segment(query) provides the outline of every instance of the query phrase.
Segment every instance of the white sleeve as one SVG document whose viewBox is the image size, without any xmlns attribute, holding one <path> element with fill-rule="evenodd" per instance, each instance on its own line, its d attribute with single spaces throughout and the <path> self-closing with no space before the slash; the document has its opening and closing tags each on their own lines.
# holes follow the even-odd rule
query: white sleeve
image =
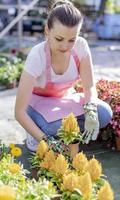
<svg viewBox="0 0 120 200">
<path fill-rule="evenodd" d="M 42 63 L 41 57 L 40 52 L 40 50 L 39 52 L 37 46 L 36 46 L 34 47 L 33 47 L 29 53 L 25 62 L 24 70 L 30 74 L 31 75 L 35 77 L 36 78 L 40 76 L 42 72 L 42 67 L 41 69 Z"/>
<path fill-rule="evenodd" d="M 87 42 L 84 38 L 80 37 L 79 37 L 75 44 L 75 50 L 77 54 L 80 59 L 81 60 L 87 56 L 88 55 L 92 56 L 91 55 L 90 49 Z"/>
</svg>

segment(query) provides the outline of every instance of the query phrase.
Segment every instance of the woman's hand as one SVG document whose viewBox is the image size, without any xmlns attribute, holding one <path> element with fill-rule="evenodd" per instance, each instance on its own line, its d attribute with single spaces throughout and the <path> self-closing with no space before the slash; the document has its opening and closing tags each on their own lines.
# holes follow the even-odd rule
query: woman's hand
<svg viewBox="0 0 120 200">
<path fill-rule="evenodd" d="M 88 103 L 84 105 L 85 117 L 85 124 L 84 126 L 85 130 L 83 134 L 83 139 L 84 143 L 88 144 L 90 141 L 91 140 L 96 140 L 99 132 L 99 123 L 98 118 L 97 107 L 96 105 L 91 103 Z"/>
</svg>

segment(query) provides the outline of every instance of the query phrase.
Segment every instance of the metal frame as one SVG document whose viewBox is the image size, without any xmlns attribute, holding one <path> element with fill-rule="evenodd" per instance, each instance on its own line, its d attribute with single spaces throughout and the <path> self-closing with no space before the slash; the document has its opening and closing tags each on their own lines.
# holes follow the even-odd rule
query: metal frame
<svg viewBox="0 0 120 200">
<path fill-rule="evenodd" d="M 0 4 L 0 10 L 4 10 L 3 9 L 7 10 L 12 7 L 14 7 L 18 9 L 18 15 L 10 22 L 11 23 L 7 25 L 0 33 L 0 38 L 1 40 L 15 24 L 18 23 L 18 32 L 19 44 L 19 48 L 18 46 L 19 50 L 20 50 L 22 42 L 23 31 L 22 28 L 22 20 L 25 14 L 30 10 L 39 10 L 39 12 L 41 8 L 41 12 L 45 12 L 43 11 L 47 12 L 47 9 L 46 8 L 34 7 L 39 0 L 32 0 L 32 2 L 28 5 L 23 5 L 21 1 L 22 0 L 18 0 L 18 5 L 4 5 Z"/>
</svg>

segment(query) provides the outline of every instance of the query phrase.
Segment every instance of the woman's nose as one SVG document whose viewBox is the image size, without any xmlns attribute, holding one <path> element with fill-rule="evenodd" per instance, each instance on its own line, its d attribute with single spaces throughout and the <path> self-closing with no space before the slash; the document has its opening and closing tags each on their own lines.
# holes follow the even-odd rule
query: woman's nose
<svg viewBox="0 0 120 200">
<path fill-rule="evenodd" d="M 70 47 L 69 43 L 65 43 L 67 44 L 62 44 L 61 46 L 61 50 L 65 51 L 69 50 Z"/>
</svg>

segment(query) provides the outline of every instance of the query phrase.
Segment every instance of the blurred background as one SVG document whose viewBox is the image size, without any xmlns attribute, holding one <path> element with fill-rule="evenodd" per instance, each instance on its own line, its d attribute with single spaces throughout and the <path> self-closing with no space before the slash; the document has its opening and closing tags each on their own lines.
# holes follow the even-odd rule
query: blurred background
<svg viewBox="0 0 120 200">
<path fill-rule="evenodd" d="M 44 40 L 44 28 L 49 10 L 54 2 L 54 0 L 0 0 L 0 90 L 6 87 L 13 87 L 8 85 L 12 83 L 16 85 L 19 81 L 20 76 L 24 65 L 24 62 L 28 53 L 33 46 Z M 104 78 L 111 79 L 120 79 L 118 71 L 120 64 L 119 58 L 120 42 L 120 0 L 71 0 L 75 5 L 82 13 L 84 17 L 83 25 L 81 30 L 80 35 L 87 39 L 90 46 L 92 55 L 96 79 Z M 107 72 L 109 67 L 109 77 Z M 115 67 L 118 70 L 114 70 Z"/>
<path fill-rule="evenodd" d="M 0 47 L 2 51 L 8 47 L 13 47 L 13 46 L 19 50 L 23 47 L 28 46 L 27 43 L 29 37 L 29 42 L 32 40 L 36 41 L 43 37 L 44 27 L 48 13 L 49 9 L 54 1 L 52 0 L 14 0 L 0 0 Z M 120 0 L 72 0 L 78 9 L 80 9 L 84 16 L 84 20 L 81 32 L 80 34 L 84 37 L 88 39 L 100 39 L 98 40 L 104 39 L 108 40 L 109 39 L 115 39 L 120 40 Z M 22 45 L 22 40 L 26 38 L 27 41 Z M 9 41 L 8 37 L 13 39 Z M 15 38 L 17 43 L 15 47 L 15 45 Z M 4 48 L 3 46 L 4 43 Z"/>
</svg>

